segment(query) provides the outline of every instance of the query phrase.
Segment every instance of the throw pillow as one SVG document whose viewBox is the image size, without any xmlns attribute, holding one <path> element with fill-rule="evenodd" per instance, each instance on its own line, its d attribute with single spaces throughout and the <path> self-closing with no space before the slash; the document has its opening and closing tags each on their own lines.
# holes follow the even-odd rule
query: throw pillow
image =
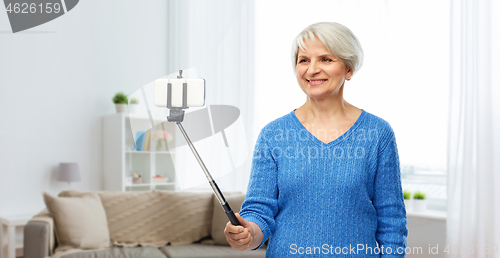
<svg viewBox="0 0 500 258">
<path fill-rule="evenodd" d="M 43 193 L 43 198 L 48 209 L 54 219 L 56 235 L 60 247 L 68 247 L 86 249 L 96 249 L 110 246 L 109 232 L 105 212 L 99 197 L 96 193 L 90 193 L 81 197 L 76 198 L 62 197 L 56 197 L 47 193 Z"/>
<path fill-rule="evenodd" d="M 226 239 L 224 232 L 226 225 L 229 220 L 220 204 L 216 198 L 214 198 L 214 211 L 212 221 L 212 227 L 211 234 L 213 241 L 212 243 L 215 245 L 225 245 L 230 246 Z M 245 195 L 240 193 L 240 194 L 229 195 L 225 194 L 225 199 L 229 204 L 234 213 L 238 213 L 240 210 L 245 197 Z"/>
</svg>

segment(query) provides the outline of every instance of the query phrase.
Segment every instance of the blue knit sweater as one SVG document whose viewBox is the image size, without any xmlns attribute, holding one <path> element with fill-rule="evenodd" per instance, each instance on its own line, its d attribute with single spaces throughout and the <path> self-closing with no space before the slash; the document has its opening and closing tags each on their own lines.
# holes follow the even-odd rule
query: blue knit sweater
<svg viewBox="0 0 500 258">
<path fill-rule="evenodd" d="M 264 236 L 264 241 L 269 238 L 266 257 L 319 257 L 339 255 L 345 257 L 393 257 L 404 257 L 407 233 L 405 208 L 402 194 L 399 161 L 395 137 L 392 129 L 386 121 L 365 111 L 360 116 L 353 126 L 334 141 L 326 144 L 316 138 L 303 126 L 293 112 L 288 114 L 270 123 L 263 128 L 259 136 L 255 147 L 250 180 L 245 200 L 240 213 L 243 218 L 260 226 Z"/>
</svg>

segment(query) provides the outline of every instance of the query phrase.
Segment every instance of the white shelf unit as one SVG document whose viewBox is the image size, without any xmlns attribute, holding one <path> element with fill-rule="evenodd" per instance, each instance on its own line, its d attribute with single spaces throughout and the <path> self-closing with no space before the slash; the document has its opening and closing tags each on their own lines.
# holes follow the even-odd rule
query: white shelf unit
<svg viewBox="0 0 500 258">
<path fill-rule="evenodd" d="M 146 151 L 141 151 L 135 150 L 134 141 L 134 134 L 138 131 L 146 131 L 151 128 L 151 123 L 148 117 L 136 116 L 130 116 L 124 113 L 103 116 L 103 170 L 104 190 L 113 191 L 123 191 L 178 190 L 178 186 L 175 179 L 175 171 L 173 163 L 174 157 L 174 153 L 169 151 L 165 151 L 165 148 L 157 149 L 157 141 L 153 139 L 152 135 L 155 131 L 165 129 L 169 134 L 173 135 L 173 140 L 175 140 L 175 123 L 163 123 L 164 127 L 158 125 L 151 131 L 150 144 L 150 150 Z M 132 183 L 130 177 L 133 172 L 141 175 L 141 183 Z M 154 182 L 152 177 L 156 175 L 162 175 L 166 178 L 168 178 L 168 182 Z M 155 125 L 167 119 L 155 119 Z"/>
</svg>

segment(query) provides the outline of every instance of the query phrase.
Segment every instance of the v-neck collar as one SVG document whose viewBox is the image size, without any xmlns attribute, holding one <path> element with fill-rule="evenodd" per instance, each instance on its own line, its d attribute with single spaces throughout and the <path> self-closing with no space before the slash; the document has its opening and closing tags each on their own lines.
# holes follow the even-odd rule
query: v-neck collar
<svg viewBox="0 0 500 258">
<path fill-rule="evenodd" d="M 334 140 L 333 140 L 328 143 L 326 143 L 320 140 L 315 136 L 308 130 L 305 127 L 300 121 L 295 114 L 295 108 L 291 113 L 292 119 L 295 123 L 301 129 L 299 133 L 303 133 L 307 135 L 308 139 L 309 138 L 313 140 L 310 140 L 321 146 L 329 146 L 336 145 L 341 142 L 345 139 L 349 137 L 356 128 L 361 124 L 364 119 L 366 115 L 366 113 L 362 108 L 361 111 L 362 111 L 360 115 L 357 119 L 355 123 L 345 132 Z"/>
</svg>

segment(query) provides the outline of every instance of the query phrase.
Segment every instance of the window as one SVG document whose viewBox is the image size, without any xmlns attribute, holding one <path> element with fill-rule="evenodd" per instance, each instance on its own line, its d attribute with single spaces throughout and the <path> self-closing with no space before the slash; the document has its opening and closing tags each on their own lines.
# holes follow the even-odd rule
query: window
<svg viewBox="0 0 500 258">
<path fill-rule="evenodd" d="M 365 54 L 363 66 L 350 82 L 345 84 L 344 97 L 348 102 L 388 121 L 394 129 L 397 140 L 402 170 L 403 188 L 412 192 L 419 190 L 427 193 L 430 208 L 445 209 L 446 191 L 446 160 L 449 83 L 449 1 L 395 1 L 380 1 L 257 1 L 255 6 L 256 56 L 255 60 L 256 86 L 255 100 L 260 104 L 255 105 L 255 122 L 257 131 L 269 122 L 301 106 L 305 101 L 305 96 L 297 84 L 291 62 L 291 44 L 295 36 L 305 27 L 318 21 L 336 21 L 350 28 L 360 40 Z"/>
</svg>

